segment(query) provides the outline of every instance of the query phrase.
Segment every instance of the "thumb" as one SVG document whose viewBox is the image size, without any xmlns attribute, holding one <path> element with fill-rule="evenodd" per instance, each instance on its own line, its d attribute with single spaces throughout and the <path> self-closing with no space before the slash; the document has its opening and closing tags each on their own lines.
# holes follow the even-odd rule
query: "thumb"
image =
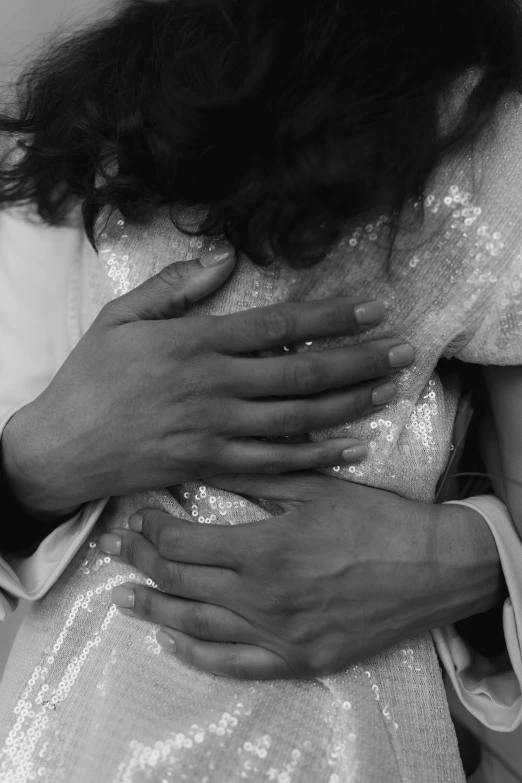
<svg viewBox="0 0 522 783">
<path fill-rule="evenodd" d="M 236 264 L 235 250 L 231 244 L 222 245 L 198 258 L 189 261 L 172 263 L 134 289 L 110 303 L 109 309 L 112 321 L 116 320 L 122 323 L 137 320 L 156 320 L 176 317 L 190 304 L 203 298 L 219 288 L 231 274 Z"/>
</svg>

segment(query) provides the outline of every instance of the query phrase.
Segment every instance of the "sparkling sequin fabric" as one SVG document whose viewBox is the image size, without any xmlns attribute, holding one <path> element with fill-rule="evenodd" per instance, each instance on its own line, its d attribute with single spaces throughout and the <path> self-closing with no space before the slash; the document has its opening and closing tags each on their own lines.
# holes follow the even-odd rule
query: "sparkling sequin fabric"
<svg viewBox="0 0 522 783">
<path fill-rule="evenodd" d="M 96 542 L 101 532 L 127 523 L 128 514 L 142 506 L 155 506 L 202 524 L 239 524 L 267 517 L 265 504 L 198 484 L 110 501 L 92 536 L 45 598 L 34 606 L 18 637 L 1 689 L 0 780 L 5 783 L 41 780 L 50 783 L 179 783 L 230 783 L 238 781 L 301 783 L 463 783 L 464 779 L 431 636 L 418 637 L 338 674 L 316 680 L 254 683 L 217 678 L 189 669 L 157 646 L 154 627 L 119 613 L 110 603 L 110 588 L 125 581 L 146 581 L 143 576 L 99 553 Z M 431 181 L 426 199 L 426 220 L 420 228 L 401 231 L 390 267 L 384 264 L 387 217 L 381 214 L 351 228 L 330 255 L 314 269 L 297 273 L 278 263 L 273 270 L 260 270 L 243 257 L 230 283 L 187 315 L 220 314 L 283 300 L 319 298 L 342 294 L 383 298 L 389 311 L 386 323 L 368 336 L 399 336 L 416 347 L 415 365 L 398 374 L 399 397 L 375 416 L 325 432 L 311 433 L 314 440 L 345 432 L 361 438 L 370 445 L 370 457 L 356 466 L 337 466 L 330 471 L 335 477 L 390 489 L 410 498 L 433 502 L 436 482 L 447 461 L 459 388 L 434 370 L 440 357 L 456 356 L 468 362 L 518 363 L 522 357 L 522 163 L 521 98 L 516 93 L 504 100 L 497 128 L 481 151 L 447 162 Z M 163 213 L 147 228 L 133 227 L 117 216 L 106 228 L 98 257 L 86 252 L 77 283 L 76 340 L 107 301 L 128 291 L 172 261 L 197 256 L 210 245 L 177 233 Z M 348 338 L 296 346 L 287 350 L 311 351 L 351 342 Z"/>
</svg>

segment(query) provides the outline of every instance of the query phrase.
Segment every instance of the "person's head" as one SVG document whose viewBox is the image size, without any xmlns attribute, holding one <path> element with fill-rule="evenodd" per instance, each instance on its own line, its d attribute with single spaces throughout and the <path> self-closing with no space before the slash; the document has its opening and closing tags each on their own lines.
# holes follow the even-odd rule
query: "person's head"
<svg viewBox="0 0 522 783">
<path fill-rule="evenodd" d="M 380 206 L 397 216 L 410 199 L 421 200 L 428 177 L 447 153 L 472 142 L 492 118 L 500 96 L 522 83 L 522 27 L 519 0 L 189 0 L 129 0 L 113 18 L 50 47 L 26 72 L 20 84 L 19 100 L 0 117 L 0 131 L 23 135 L 25 153 L 13 167 L 4 162 L 0 187 L 0 204 L 34 200 L 43 219 L 56 224 L 65 218 L 73 197 L 82 201 L 87 232 L 94 242 L 96 217 L 104 206 L 116 207 L 129 219 L 144 219 L 161 205 L 209 207 L 201 234 L 222 234 L 260 263 L 266 244 L 297 266 L 317 261 L 339 236 L 345 221 Z M 457 125 L 446 132 L 439 125 L 441 101 L 455 81 L 472 66 L 479 66 L 481 76 Z"/>
</svg>

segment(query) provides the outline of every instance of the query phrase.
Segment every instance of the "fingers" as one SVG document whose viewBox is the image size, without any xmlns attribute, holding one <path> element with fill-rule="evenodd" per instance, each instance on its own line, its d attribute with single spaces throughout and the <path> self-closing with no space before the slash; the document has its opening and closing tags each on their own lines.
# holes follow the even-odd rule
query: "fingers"
<svg viewBox="0 0 522 783">
<path fill-rule="evenodd" d="M 273 402 L 263 401 L 240 402 L 236 407 L 229 431 L 232 436 L 246 435 L 257 437 L 292 436 L 343 424 L 354 421 L 374 412 L 384 404 L 390 402 L 397 393 L 397 387 L 390 381 L 385 380 L 379 384 L 369 383 L 359 385 L 353 388 L 329 392 L 314 396 Z"/>
<path fill-rule="evenodd" d="M 338 480 L 313 471 L 290 473 L 275 476 L 260 474 L 248 474 L 242 473 L 217 475 L 206 479 L 206 483 L 210 486 L 243 495 L 275 501 L 286 509 L 302 502 L 323 496 L 330 491 L 332 483 Z M 248 538 L 250 525 L 240 527 L 244 529 L 243 538 Z M 249 540 L 242 542 L 245 547 L 249 545 Z"/>
<path fill-rule="evenodd" d="M 326 390 L 350 386 L 372 379 L 384 377 L 400 368 L 411 364 L 414 358 L 414 350 L 410 345 L 402 344 L 396 339 L 381 339 L 342 348 L 302 353 L 274 358 L 243 358 L 235 357 L 230 360 L 230 377 L 234 385 L 233 389 L 236 396 L 245 398 L 274 396 L 283 397 L 317 394 Z"/>
<path fill-rule="evenodd" d="M 206 601 L 224 606 L 232 602 L 239 589 L 239 576 L 231 570 L 175 562 L 162 557 L 153 543 L 141 535 L 125 529 L 120 529 L 101 535 L 99 545 L 101 550 L 111 555 L 115 555 L 153 580 L 160 590 L 168 594 L 199 601 Z"/>
<path fill-rule="evenodd" d="M 243 439 L 232 444 L 223 452 L 224 462 L 227 466 L 227 472 L 238 472 L 275 474 L 331 467 L 341 464 L 350 464 L 367 456 L 367 447 L 361 442 L 349 439 L 339 439 L 308 443 L 293 443 L 285 444 Z"/>
<path fill-rule="evenodd" d="M 221 245 L 213 251 L 191 261 L 173 263 L 167 266 L 156 275 L 107 305 L 102 316 L 113 325 L 139 320 L 152 320 L 175 317 L 189 304 L 199 300 L 221 286 L 233 271 L 236 261 L 234 248 L 230 245 Z"/>
<path fill-rule="evenodd" d="M 342 298 L 300 303 L 287 303 L 258 308 L 216 318 L 216 323 L 210 345 L 216 350 L 228 353 L 242 353 L 276 347 L 315 339 L 356 334 L 381 322 L 385 315 L 384 306 L 379 302 L 366 302 L 361 298 Z"/>
<path fill-rule="evenodd" d="M 112 602 L 130 616 L 160 625 L 166 625 L 197 639 L 219 642 L 237 642 L 252 643 L 255 639 L 254 630 L 248 622 L 230 610 L 207 603 L 182 599 L 165 594 L 148 586 L 131 583 L 125 583 L 114 588 L 111 595 Z"/>
<path fill-rule="evenodd" d="M 240 679 L 256 680 L 292 678 L 296 676 L 281 657 L 274 653 L 261 647 L 243 644 L 228 644 L 202 641 L 191 637 L 179 631 L 168 628 L 163 628 L 158 632 L 157 640 L 167 651 L 175 653 L 177 658 L 190 666 L 210 674 Z"/>
<path fill-rule="evenodd" d="M 140 533 L 147 539 L 154 544 L 161 557 L 178 562 L 212 566 L 238 570 L 242 560 L 240 546 L 238 542 L 240 527 L 231 526 L 196 524 L 175 518 L 160 510 L 147 508 L 141 510 L 129 517 L 129 526 L 132 531 Z"/>
</svg>

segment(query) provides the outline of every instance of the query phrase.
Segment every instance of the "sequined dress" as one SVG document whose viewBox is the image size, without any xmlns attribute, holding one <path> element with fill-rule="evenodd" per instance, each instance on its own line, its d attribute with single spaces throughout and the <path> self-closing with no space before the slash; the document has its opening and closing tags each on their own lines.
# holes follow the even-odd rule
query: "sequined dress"
<svg viewBox="0 0 522 783">
<path fill-rule="evenodd" d="M 247 682 L 219 678 L 191 670 L 155 643 L 155 627 L 120 614 L 109 600 L 112 586 L 128 581 L 146 581 L 143 576 L 99 553 L 96 543 L 101 533 L 127 524 L 128 515 L 142 506 L 155 506 L 199 523 L 237 524 L 265 518 L 269 513 L 264 503 L 196 484 L 109 501 L 85 544 L 44 599 L 37 601 L 19 633 L 0 691 L 0 780 L 5 783 L 39 780 L 55 783 L 218 783 L 275 781 L 287 783 L 463 783 L 464 777 L 431 635 L 417 637 L 335 675 L 307 681 Z M 353 295 L 384 299 L 389 314 L 385 323 L 364 337 L 397 336 L 416 346 L 416 364 L 397 375 L 399 395 L 385 410 L 355 423 L 309 435 L 314 440 L 347 433 L 369 443 L 369 457 L 360 464 L 327 470 L 335 477 L 381 487 L 418 500 L 432 502 L 438 478 L 447 463 L 459 386 L 438 376 L 435 367 L 442 356 L 475 363 L 516 364 L 522 359 L 522 97 L 513 92 L 502 101 L 496 128 L 482 149 L 446 161 L 431 179 L 425 200 L 426 218 L 421 227 L 400 231 L 391 265 L 384 264 L 388 216 L 379 214 L 351 227 L 327 258 L 313 269 L 297 273 L 280 262 L 271 269 L 259 269 L 243 256 L 229 284 L 187 314 L 221 314 L 279 301 Z M 105 303 L 138 285 L 173 259 L 186 260 L 211 247 L 207 241 L 190 239 L 175 230 L 164 212 L 145 228 L 129 225 L 118 215 L 107 225 L 97 256 L 86 246 L 71 287 L 71 341 L 74 345 Z M 290 347 L 301 352 L 350 343 L 353 339 L 343 338 Z M 419 207 L 412 204 L 412 221 Z"/>
</svg>

